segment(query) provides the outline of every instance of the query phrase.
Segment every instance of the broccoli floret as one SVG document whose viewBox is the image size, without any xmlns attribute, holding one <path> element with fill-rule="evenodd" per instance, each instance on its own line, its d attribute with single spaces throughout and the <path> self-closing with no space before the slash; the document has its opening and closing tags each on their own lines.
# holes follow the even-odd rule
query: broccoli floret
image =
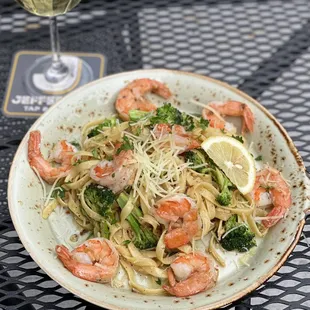
<svg viewBox="0 0 310 310">
<path fill-rule="evenodd" d="M 185 161 L 191 163 L 192 165 L 190 166 L 196 166 L 204 164 L 206 164 L 206 156 L 203 150 L 199 149 L 193 149 L 195 150 L 188 151 L 184 153 L 184 157 Z M 206 173 L 210 171 L 210 168 L 206 167 L 202 167 L 198 168 L 194 168 L 192 169 L 200 173 Z"/>
<path fill-rule="evenodd" d="M 225 231 L 224 238 L 221 239 L 220 243 L 223 248 L 228 251 L 232 251 L 235 250 L 239 252 L 245 252 L 256 245 L 255 234 L 251 232 L 249 228 L 246 224 L 242 223 L 242 224 L 237 222 L 237 215 L 233 215 L 226 221 L 225 226 Z"/>
<path fill-rule="evenodd" d="M 147 249 L 152 248 L 157 246 L 158 238 L 154 234 L 151 229 L 143 225 L 139 222 L 139 218 L 143 216 L 141 209 L 136 206 L 135 205 L 130 215 L 126 219 L 130 225 L 133 231 L 134 235 L 133 242 L 136 247 L 140 249 Z M 121 209 L 124 208 L 129 199 L 129 195 L 125 192 L 123 192 L 118 196 L 117 201 Z"/>
<path fill-rule="evenodd" d="M 141 119 L 150 117 L 153 114 L 150 112 L 148 112 L 140 110 L 130 110 L 129 113 L 129 117 L 131 121 L 135 122 L 141 120 Z"/>
<path fill-rule="evenodd" d="M 89 138 L 91 138 L 101 133 L 99 132 L 101 131 L 106 127 L 112 127 L 116 126 L 116 121 L 117 121 L 115 117 L 111 117 L 113 118 L 105 119 L 104 122 L 98 125 L 90 131 L 88 135 L 86 136 Z"/>
<path fill-rule="evenodd" d="M 219 194 L 216 198 L 217 202 L 223 206 L 227 206 L 231 203 L 232 195 L 229 189 L 227 188 Z"/>
<path fill-rule="evenodd" d="M 193 117 L 192 117 L 189 115 L 183 112 L 182 115 L 182 119 L 181 124 L 178 125 L 182 125 L 185 129 L 187 131 L 192 131 L 194 128 L 195 127 Z"/>
<path fill-rule="evenodd" d="M 115 201 L 115 194 L 109 189 L 100 185 L 96 184 L 91 184 L 87 186 L 84 192 L 84 198 L 87 205 L 95 212 L 96 212 L 105 218 L 107 222 L 112 223 L 115 221 L 115 213 L 113 209 L 113 205 Z M 103 223 L 104 231 L 104 237 L 107 238 L 109 237 L 109 229 L 107 223 Z"/>
<path fill-rule="evenodd" d="M 192 117 L 183 112 L 183 113 L 169 103 L 166 103 L 162 106 L 156 109 L 156 115 L 155 115 L 150 119 L 151 125 L 160 124 L 165 123 L 163 124 L 176 125 L 180 125 L 184 127 L 186 131 L 190 131 L 194 129 L 194 121 Z"/>
<path fill-rule="evenodd" d="M 219 186 L 220 192 L 216 199 L 220 204 L 224 206 L 228 206 L 231 202 L 232 196 L 230 189 L 233 185 L 230 181 L 224 174 L 225 173 L 221 172 L 218 168 L 215 168 L 213 171 L 213 176 L 216 182 Z"/>
<path fill-rule="evenodd" d="M 220 204 L 224 206 L 228 206 L 231 202 L 232 196 L 231 190 L 230 189 L 234 187 L 234 186 L 222 171 L 220 170 L 215 166 L 214 165 L 214 169 L 212 171 L 212 175 L 214 180 L 219 186 L 219 190 L 220 192 L 216 199 Z"/>
<path fill-rule="evenodd" d="M 233 186 L 229 179 L 225 176 L 223 172 L 217 168 L 215 164 L 207 155 L 203 150 L 199 149 L 188 151 L 184 153 L 184 158 L 186 162 L 191 162 L 192 166 L 196 166 L 204 164 L 209 164 L 203 167 L 197 168 L 192 169 L 203 174 L 207 173 L 211 173 L 214 180 L 219 186 L 220 192 L 216 199 L 220 204 L 224 206 L 228 206 L 231 202 L 232 194 L 230 190 Z"/>
</svg>

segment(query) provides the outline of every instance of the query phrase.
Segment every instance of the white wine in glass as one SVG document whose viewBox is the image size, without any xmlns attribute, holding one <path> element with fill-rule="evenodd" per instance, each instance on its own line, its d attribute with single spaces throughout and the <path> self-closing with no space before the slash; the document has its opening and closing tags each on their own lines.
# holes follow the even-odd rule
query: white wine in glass
<svg viewBox="0 0 310 310">
<path fill-rule="evenodd" d="M 81 0 L 26 0 L 16 0 L 23 8 L 33 14 L 41 16 L 54 16 L 67 13 L 69 11 L 79 4 Z"/>
<path fill-rule="evenodd" d="M 50 55 L 38 58 L 28 70 L 25 74 L 25 85 L 30 95 L 46 94 L 57 95 L 62 95 L 79 86 L 90 82 L 93 78 L 92 70 L 88 64 L 77 57 L 73 56 L 60 56 L 60 47 L 56 16 L 67 13 L 69 11 L 79 4 L 81 0 L 16 0 L 23 8 L 31 13 L 36 15 L 49 17 L 50 23 L 50 31 L 52 55 Z"/>
</svg>

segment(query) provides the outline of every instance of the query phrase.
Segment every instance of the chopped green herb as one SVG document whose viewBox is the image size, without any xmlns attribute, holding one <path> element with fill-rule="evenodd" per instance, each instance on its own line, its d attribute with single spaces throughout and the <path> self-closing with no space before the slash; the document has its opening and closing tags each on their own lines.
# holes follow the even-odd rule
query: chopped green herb
<svg viewBox="0 0 310 310">
<path fill-rule="evenodd" d="M 97 149 L 93 149 L 92 152 L 93 157 L 97 159 L 99 159 L 98 149 L 97 151 Z"/>
<path fill-rule="evenodd" d="M 88 160 L 83 160 L 79 159 L 72 165 L 75 166 L 76 166 L 82 163 L 87 161 Z"/>
<path fill-rule="evenodd" d="M 260 155 L 256 157 L 255 160 L 258 161 L 262 161 L 263 159 L 262 155 Z"/>
<path fill-rule="evenodd" d="M 161 285 L 161 279 L 159 277 L 155 282 L 159 285 Z"/>
<path fill-rule="evenodd" d="M 242 136 L 236 136 L 232 135 L 232 139 L 233 138 L 237 140 L 242 143 L 244 143 L 244 141 Z"/>
<path fill-rule="evenodd" d="M 61 187 L 56 187 L 53 191 L 51 195 L 52 198 L 56 198 L 58 197 L 63 199 L 65 196 L 65 191 L 66 193 L 65 189 L 64 189 L 60 186 Z"/>
<path fill-rule="evenodd" d="M 115 176 L 115 173 L 112 173 L 112 178 L 116 177 Z"/>
<path fill-rule="evenodd" d="M 123 142 L 121 146 L 117 149 L 116 153 L 117 155 L 120 154 L 121 151 L 126 150 L 133 150 L 133 146 L 129 140 L 130 139 L 126 136 L 123 137 Z"/>
<path fill-rule="evenodd" d="M 226 132 L 224 128 L 223 129 L 222 127 L 221 132 L 225 134 Z"/>
<path fill-rule="evenodd" d="M 121 244 L 126 246 L 130 243 L 132 242 L 129 240 L 125 240 L 122 242 L 123 243 Z"/>
<path fill-rule="evenodd" d="M 100 134 L 103 129 L 103 128 L 108 127 L 114 127 L 116 124 L 116 119 L 117 118 L 113 117 L 109 119 L 105 119 L 103 123 L 100 124 L 91 130 L 87 136 L 89 137 L 87 138 L 91 138 L 99 134 Z"/>
<path fill-rule="evenodd" d="M 209 124 L 209 120 L 203 119 L 201 116 L 199 122 L 199 127 L 201 127 L 204 131 L 207 127 L 208 129 Z"/>
<path fill-rule="evenodd" d="M 105 159 L 109 161 L 112 161 L 113 160 L 113 156 L 109 155 L 107 155 Z"/>
<path fill-rule="evenodd" d="M 70 144 L 74 146 L 78 149 L 81 149 L 81 147 L 79 143 L 80 142 L 75 141 L 71 141 Z"/>
<path fill-rule="evenodd" d="M 139 136 L 140 136 L 140 135 L 142 132 L 142 128 L 140 127 L 138 127 L 136 131 L 136 135 Z"/>
</svg>

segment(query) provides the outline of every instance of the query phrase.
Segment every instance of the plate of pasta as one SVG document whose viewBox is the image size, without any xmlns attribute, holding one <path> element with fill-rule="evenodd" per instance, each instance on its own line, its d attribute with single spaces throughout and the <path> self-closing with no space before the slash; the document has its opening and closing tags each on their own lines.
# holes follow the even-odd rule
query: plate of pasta
<svg viewBox="0 0 310 310">
<path fill-rule="evenodd" d="M 108 309 L 171 309 L 177 305 L 178 309 L 213 309 L 234 301 L 258 287 L 279 269 L 298 241 L 305 221 L 305 213 L 309 208 L 309 184 L 301 157 L 283 127 L 256 101 L 240 91 L 222 82 L 191 73 L 159 69 L 128 72 L 106 77 L 80 88 L 62 99 L 35 122 L 20 145 L 11 167 L 8 191 L 10 214 L 20 238 L 30 255 L 49 276 L 73 293 L 90 302 Z"/>
</svg>

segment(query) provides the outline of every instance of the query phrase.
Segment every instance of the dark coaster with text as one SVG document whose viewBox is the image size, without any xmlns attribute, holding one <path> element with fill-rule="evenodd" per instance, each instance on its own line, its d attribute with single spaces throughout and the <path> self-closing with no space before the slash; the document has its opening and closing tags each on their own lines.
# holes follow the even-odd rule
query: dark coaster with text
<svg viewBox="0 0 310 310">
<path fill-rule="evenodd" d="M 62 57 L 72 62 L 81 60 L 82 65 L 78 65 L 73 81 L 68 81 L 65 88 L 61 90 L 57 89 L 52 91 L 48 91 L 49 87 L 48 82 L 44 81 L 44 77 L 42 73 L 34 73 L 33 82 L 37 84 L 36 92 L 30 91 L 27 86 L 30 81 L 26 77 L 26 73 L 40 57 L 50 55 L 50 52 L 36 51 L 18 51 L 13 57 L 11 69 L 3 104 L 3 112 L 6 116 L 13 117 L 38 117 L 48 109 L 52 105 L 71 91 L 85 84 L 80 78 L 81 72 L 86 66 L 88 70 L 92 72 L 91 80 L 95 80 L 105 75 L 106 73 L 107 63 L 106 58 L 104 55 L 96 53 L 84 53 L 80 52 L 72 53 L 61 53 Z"/>
</svg>

